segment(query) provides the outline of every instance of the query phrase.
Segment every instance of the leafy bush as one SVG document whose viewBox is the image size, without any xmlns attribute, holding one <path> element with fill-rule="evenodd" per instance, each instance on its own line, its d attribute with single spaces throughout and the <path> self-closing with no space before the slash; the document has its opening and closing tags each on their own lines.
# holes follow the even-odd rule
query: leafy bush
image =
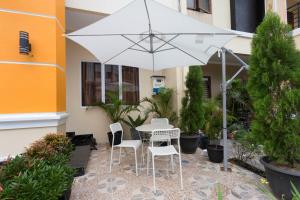
<svg viewBox="0 0 300 200">
<path fill-rule="evenodd" d="M 49 159 L 55 155 L 59 154 L 63 154 L 63 155 L 68 157 L 70 154 L 73 148 L 72 144 L 69 139 L 65 136 L 60 134 L 47 134 L 44 138 L 33 143 L 30 147 L 26 149 L 25 155 L 29 157 L 30 158 L 34 158 L 45 159 L 45 160 Z"/>
<path fill-rule="evenodd" d="M 15 199 L 48 200 L 57 200 L 61 196 L 63 192 L 70 188 L 73 178 L 73 169 L 72 169 L 66 165 L 49 165 L 43 160 L 36 159 L 32 161 L 31 165 L 27 165 L 27 168 L 21 170 L 18 175 L 11 178 L 12 179 L 6 179 L 3 183 L 3 190 L 0 194 L 0 199 Z M 15 162 L 10 162 L 6 168 L 14 168 Z"/>
<path fill-rule="evenodd" d="M 187 134 L 193 134 L 198 133 L 198 129 L 199 130 L 203 127 L 204 121 L 203 95 L 204 94 L 203 81 L 203 75 L 202 71 L 201 66 L 190 66 L 189 71 L 186 78 L 186 87 L 185 96 L 182 100 L 182 106 L 180 114 L 181 119 L 180 124 L 180 128 Z"/>
<path fill-rule="evenodd" d="M 256 156 L 261 154 L 261 149 L 259 145 L 256 141 L 253 135 L 245 130 L 240 129 L 236 134 L 233 143 L 234 150 L 233 151 L 233 156 L 239 160 L 244 161 L 242 162 L 247 162 L 251 160 Z"/>
<path fill-rule="evenodd" d="M 231 82 L 230 87 L 227 92 L 227 111 L 236 119 L 232 122 L 241 124 L 244 128 L 248 129 L 250 124 L 250 121 L 252 117 L 253 110 L 251 101 L 247 88 L 246 82 L 244 82 L 240 79 L 236 79 Z"/>
<path fill-rule="evenodd" d="M 252 100 L 255 114 L 255 117 L 251 125 L 251 130 L 258 142 L 262 143 L 264 147 L 264 151 L 271 160 L 279 164 L 287 164 L 292 168 L 300 161 L 300 70 L 300 54 L 295 45 L 289 26 L 281 22 L 279 16 L 273 13 L 268 13 L 263 21 L 257 29 L 257 33 L 254 37 L 252 43 L 252 54 L 250 58 L 250 67 L 248 85 L 248 90 Z"/>
<path fill-rule="evenodd" d="M 125 119 L 121 120 L 131 128 L 135 128 L 142 125 L 147 120 L 148 116 L 147 114 L 143 117 L 141 117 L 140 113 L 135 119 L 129 115 L 128 114 L 127 119 Z"/>
<path fill-rule="evenodd" d="M 222 128 L 222 110 L 220 106 L 220 103 L 215 99 L 208 99 L 204 102 L 203 106 L 204 110 L 204 119 L 205 119 L 203 128 L 204 132 L 210 140 L 216 140 L 220 138 L 220 136 Z"/>
<path fill-rule="evenodd" d="M 71 151 L 73 150 L 73 146 L 70 140 L 65 136 L 61 134 L 47 134 L 44 138 L 45 142 L 53 148 L 57 153 L 61 153 L 66 155 L 70 155 Z"/>
<path fill-rule="evenodd" d="M 171 123 L 176 123 L 178 118 L 176 112 L 173 110 L 172 105 L 172 97 L 174 92 L 172 89 L 168 88 L 161 88 L 158 94 L 157 95 L 153 95 L 152 98 L 144 98 L 142 102 L 146 102 L 150 104 L 150 106 L 146 111 L 147 116 L 150 113 L 154 113 L 154 116 L 160 118 L 168 118 Z"/>
<path fill-rule="evenodd" d="M 72 183 L 74 171 L 67 163 L 68 163 L 72 146 L 69 140 L 64 136 L 57 134 L 49 134 L 42 139 L 34 143 L 29 147 L 24 155 L 15 157 L 15 158 L 6 162 L 0 169 L 0 199 L 6 199 L 8 200 L 15 199 L 48 200 L 57 199 L 68 189 L 69 189 Z"/>
</svg>

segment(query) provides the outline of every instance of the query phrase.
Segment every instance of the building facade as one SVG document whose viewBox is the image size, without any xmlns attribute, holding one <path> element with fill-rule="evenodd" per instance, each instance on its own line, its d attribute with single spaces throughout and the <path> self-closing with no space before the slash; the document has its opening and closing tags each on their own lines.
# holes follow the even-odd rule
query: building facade
<svg viewBox="0 0 300 200">
<path fill-rule="evenodd" d="M 152 95 L 152 75 L 165 76 L 165 86 L 174 89 L 173 103 L 174 109 L 179 112 L 182 98 L 184 94 L 184 85 L 185 77 L 188 71 L 188 67 L 177 67 L 156 72 L 125 66 L 106 66 L 103 70 L 98 60 L 85 49 L 65 38 L 64 34 L 77 30 L 111 14 L 129 3 L 132 0 L 88 0 L 84 1 L 72 0 L 43 0 L 37 1 L 5 0 L 0 2 L 0 42 L 1 46 L 0 55 L 0 86 L 2 97 L 0 101 L 0 158 L 11 156 L 21 153 L 30 143 L 48 133 L 74 131 L 78 134 L 93 133 L 99 143 L 106 143 L 109 120 L 103 111 L 96 107 L 91 106 L 95 101 L 105 100 L 108 92 L 115 91 L 124 102 L 132 103 Z M 251 40 L 256 27 L 262 21 L 265 11 L 270 10 L 278 13 L 284 22 L 288 22 L 294 29 L 293 33 L 295 38 L 297 47 L 300 48 L 300 41 L 298 17 L 299 13 L 299 1 L 293 0 L 284 1 L 279 0 L 157 0 L 167 6 L 203 22 L 211 24 L 224 29 L 235 31 L 239 36 L 230 41 L 226 46 L 247 61 L 251 52 Z M 220 91 L 221 77 L 220 59 L 216 55 L 211 58 L 208 65 L 203 66 L 206 94 L 208 98 L 218 95 Z M 20 31 L 28 32 L 31 45 L 31 52 L 27 54 L 21 54 L 19 50 Z M 227 76 L 233 75 L 239 68 L 239 63 L 229 56 Z M 239 76 L 246 79 L 246 71 Z"/>
</svg>

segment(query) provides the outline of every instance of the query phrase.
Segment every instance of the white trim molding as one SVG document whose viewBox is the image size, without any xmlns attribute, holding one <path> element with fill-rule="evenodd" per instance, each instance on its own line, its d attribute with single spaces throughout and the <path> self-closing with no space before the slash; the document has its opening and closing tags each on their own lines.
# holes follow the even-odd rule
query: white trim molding
<svg viewBox="0 0 300 200">
<path fill-rule="evenodd" d="M 61 66 L 57 64 L 50 63 L 38 62 L 27 62 L 11 61 L 6 61 L 0 60 L 0 64 L 12 64 L 27 65 L 43 66 L 52 67 L 54 67 L 59 69 L 64 72 L 65 72 L 65 69 Z"/>
<path fill-rule="evenodd" d="M 22 11 L 7 9 L 0 8 L 0 12 L 3 12 L 17 14 L 26 15 L 45 18 L 52 19 L 54 19 L 57 23 L 62 32 L 65 32 L 65 29 L 62 24 L 56 16 L 53 16 L 45 14 L 34 13 L 30 12 Z"/>
<path fill-rule="evenodd" d="M 51 113 L 34 113 L 14 114 L 0 114 L 0 130 L 18 129 L 29 128 L 51 127 L 56 127 L 60 125 L 65 124 L 68 116 L 68 113 L 62 112 L 55 112 Z"/>
</svg>

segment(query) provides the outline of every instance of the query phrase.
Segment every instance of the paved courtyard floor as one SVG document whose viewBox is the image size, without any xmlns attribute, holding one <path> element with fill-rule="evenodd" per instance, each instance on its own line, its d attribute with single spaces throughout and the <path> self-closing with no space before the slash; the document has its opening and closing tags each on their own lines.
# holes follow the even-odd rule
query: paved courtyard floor
<svg viewBox="0 0 300 200">
<path fill-rule="evenodd" d="M 115 151 L 115 159 L 112 173 L 108 172 L 109 168 L 110 148 L 102 145 L 98 150 L 92 151 L 85 176 L 75 178 L 72 189 L 71 200 L 212 200 L 217 199 L 217 191 L 222 191 L 222 200 L 234 200 L 238 199 L 249 200 L 260 200 L 269 199 L 260 190 L 260 177 L 235 165 L 231 165 L 232 172 L 224 172 L 220 170 L 221 164 L 217 164 L 209 162 L 207 156 L 199 149 L 192 155 L 182 154 L 183 174 L 183 179 L 184 189 L 180 190 L 179 179 L 178 159 L 175 160 L 175 172 L 167 174 L 167 159 L 160 159 L 155 161 L 156 169 L 156 181 L 158 190 L 155 194 L 153 191 L 152 173 L 147 176 L 146 170 L 139 171 L 139 176 L 135 175 L 134 155 L 132 150 L 123 150 L 121 164 L 118 166 L 118 150 Z"/>
</svg>

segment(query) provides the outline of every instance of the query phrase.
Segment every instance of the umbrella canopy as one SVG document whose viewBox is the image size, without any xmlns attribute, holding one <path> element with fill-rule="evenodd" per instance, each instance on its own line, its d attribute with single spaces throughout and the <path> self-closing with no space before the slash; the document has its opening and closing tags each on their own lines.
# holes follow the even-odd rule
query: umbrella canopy
<svg viewBox="0 0 300 200">
<path fill-rule="evenodd" d="M 101 63 L 133 66 L 146 69 L 155 70 L 159 70 L 172 67 L 194 65 L 205 65 L 213 54 L 214 54 L 230 40 L 235 37 L 234 33 L 200 22 L 190 17 L 184 15 L 153 0 L 135 0 L 117 12 L 88 26 L 67 35 L 67 37 L 89 50 Z"/>
</svg>

